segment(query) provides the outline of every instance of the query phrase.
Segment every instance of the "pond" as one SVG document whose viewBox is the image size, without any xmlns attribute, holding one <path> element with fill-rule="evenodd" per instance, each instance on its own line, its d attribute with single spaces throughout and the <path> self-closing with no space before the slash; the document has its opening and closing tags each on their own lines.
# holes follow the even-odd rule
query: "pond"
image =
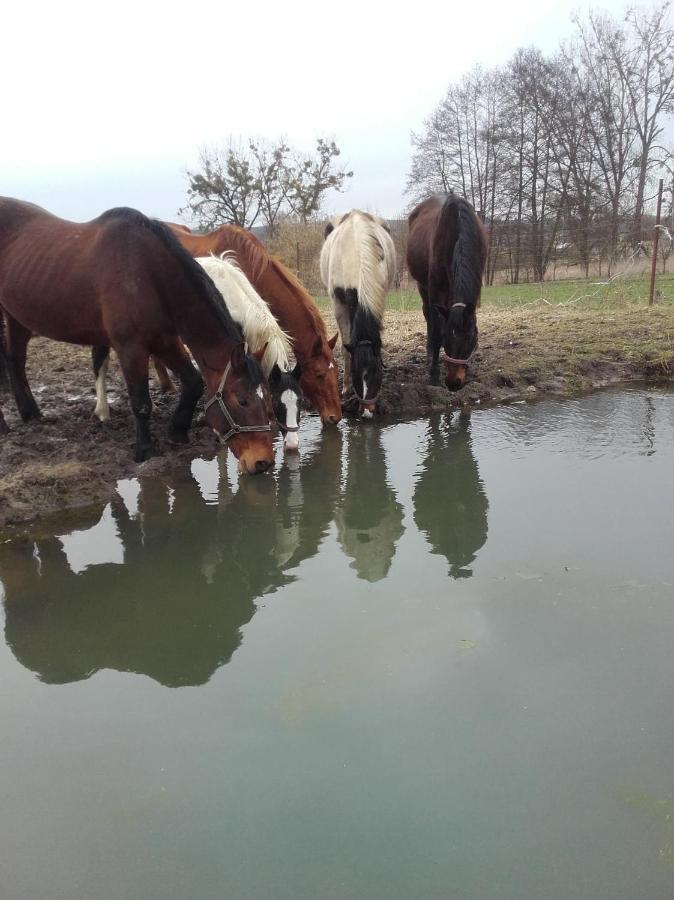
<svg viewBox="0 0 674 900">
<path fill-rule="evenodd" d="M 674 892 L 674 566 L 673 551 L 674 393 L 645 390 L 609 391 L 574 401 L 516 405 L 384 426 L 362 423 L 323 433 L 309 420 L 301 457 L 278 465 L 274 476 L 237 479 L 231 460 L 198 460 L 172 478 L 120 482 L 114 503 L 36 527 L 29 540 L 0 539 L 4 640 L 0 639 L 0 872 L 3 900 L 287 898 L 671 898 Z"/>
</svg>

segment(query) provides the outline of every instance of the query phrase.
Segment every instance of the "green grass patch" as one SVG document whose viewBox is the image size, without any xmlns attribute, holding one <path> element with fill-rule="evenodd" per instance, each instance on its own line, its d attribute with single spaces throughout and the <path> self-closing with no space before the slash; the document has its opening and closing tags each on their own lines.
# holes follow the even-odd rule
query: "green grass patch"
<svg viewBox="0 0 674 900">
<path fill-rule="evenodd" d="M 604 279 L 551 281 L 539 283 L 528 283 L 513 285 L 496 285 L 483 288 L 482 303 L 484 307 L 503 308 L 515 308 L 528 305 L 547 305 L 574 306 L 581 308 L 600 309 L 606 307 L 641 306 L 647 305 L 650 279 L 649 273 L 629 278 L 617 278 L 609 282 Z M 421 310 L 421 303 L 418 291 L 391 291 L 387 300 L 387 308 L 396 311 Z M 656 305 L 674 305 L 674 273 L 658 274 L 656 281 Z M 317 298 L 317 302 L 322 311 L 330 308 L 329 298 L 322 296 Z"/>
</svg>

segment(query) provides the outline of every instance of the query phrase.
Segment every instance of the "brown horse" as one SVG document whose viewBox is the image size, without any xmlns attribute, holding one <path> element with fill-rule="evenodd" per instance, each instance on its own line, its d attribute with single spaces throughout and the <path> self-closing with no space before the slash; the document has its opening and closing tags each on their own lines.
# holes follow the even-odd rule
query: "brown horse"
<svg viewBox="0 0 674 900">
<path fill-rule="evenodd" d="M 211 280 L 164 225 L 130 209 L 114 209 L 83 225 L 62 220 L 31 204 L 0 198 L 0 306 L 6 313 L 6 360 L 18 409 L 25 422 L 40 415 L 25 375 L 27 345 L 33 333 L 73 344 L 115 349 L 121 363 L 137 425 L 135 459 L 142 462 L 154 449 L 149 424 L 152 405 L 148 385 L 148 362 L 151 353 L 169 367 L 181 380 L 182 392 L 172 420 L 171 440 L 183 444 L 204 385 L 180 340 L 189 348 L 207 385 L 206 419 L 221 440 L 228 440 L 242 470 L 254 473 L 266 470 L 273 463 L 269 390 L 257 360 L 246 356 L 242 336 Z"/>
<path fill-rule="evenodd" d="M 281 327 L 292 339 L 294 352 L 301 371 L 299 382 L 306 397 L 320 415 L 323 424 L 337 424 L 342 415 L 338 384 L 338 372 L 332 351 L 337 339 L 337 334 L 328 342 L 324 321 L 315 303 L 297 279 L 280 262 L 270 255 L 262 243 L 252 234 L 237 226 L 225 225 L 208 234 L 200 235 L 188 232 L 183 226 L 169 225 L 185 248 L 196 258 L 233 250 L 240 267 L 260 295 L 267 303 Z"/>
<path fill-rule="evenodd" d="M 467 201 L 451 193 L 446 198 L 432 197 L 419 204 L 410 214 L 407 259 L 408 271 L 417 282 L 427 326 L 427 349 L 430 367 L 431 384 L 439 384 L 439 352 L 442 345 L 447 355 L 446 385 L 451 391 L 463 387 L 468 362 L 477 345 L 478 332 L 476 319 L 487 252 L 486 233 L 473 208 Z"/>
</svg>

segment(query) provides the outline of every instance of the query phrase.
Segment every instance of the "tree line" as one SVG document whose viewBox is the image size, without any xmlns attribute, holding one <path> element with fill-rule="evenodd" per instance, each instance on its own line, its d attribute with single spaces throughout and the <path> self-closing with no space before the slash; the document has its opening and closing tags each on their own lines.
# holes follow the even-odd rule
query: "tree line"
<svg viewBox="0 0 674 900">
<path fill-rule="evenodd" d="M 506 269 L 513 284 L 528 276 L 540 281 L 561 249 L 572 247 L 578 263 L 587 275 L 592 261 L 605 261 L 609 273 L 616 260 L 634 250 L 643 239 L 643 218 L 655 177 L 672 171 L 673 156 L 662 140 L 669 118 L 674 112 L 674 31 L 670 23 L 670 1 L 651 8 L 629 9 L 622 22 L 598 12 L 574 19 L 575 35 L 548 57 L 536 48 L 520 49 L 506 65 L 491 69 L 475 68 L 447 90 L 446 95 L 412 139 L 413 155 L 406 190 L 414 203 L 434 192 L 457 191 L 465 196 L 485 220 L 491 236 L 487 278 L 490 283 L 497 269 Z"/>
</svg>

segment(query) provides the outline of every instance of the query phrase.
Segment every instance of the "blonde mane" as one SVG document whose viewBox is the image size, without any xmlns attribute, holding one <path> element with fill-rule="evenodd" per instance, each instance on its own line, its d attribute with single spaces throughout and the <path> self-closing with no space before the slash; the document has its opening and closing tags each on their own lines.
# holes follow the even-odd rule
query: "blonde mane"
<svg viewBox="0 0 674 900">
<path fill-rule="evenodd" d="M 396 263 L 394 243 L 382 220 L 357 209 L 331 221 L 333 228 L 323 246 L 320 259 L 321 277 L 331 297 L 334 297 L 335 288 L 356 289 L 358 294 L 358 303 L 367 309 L 381 323 L 384 313 L 386 296 L 394 278 Z"/>
<path fill-rule="evenodd" d="M 267 345 L 261 363 L 267 377 L 276 363 L 282 371 L 290 371 L 291 339 L 280 327 L 267 305 L 255 290 L 236 261 L 235 251 L 230 250 L 218 256 L 201 257 L 196 260 L 208 274 L 222 295 L 232 317 L 241 327 L 251 352 L 258 352 Z"/>
</svg>

